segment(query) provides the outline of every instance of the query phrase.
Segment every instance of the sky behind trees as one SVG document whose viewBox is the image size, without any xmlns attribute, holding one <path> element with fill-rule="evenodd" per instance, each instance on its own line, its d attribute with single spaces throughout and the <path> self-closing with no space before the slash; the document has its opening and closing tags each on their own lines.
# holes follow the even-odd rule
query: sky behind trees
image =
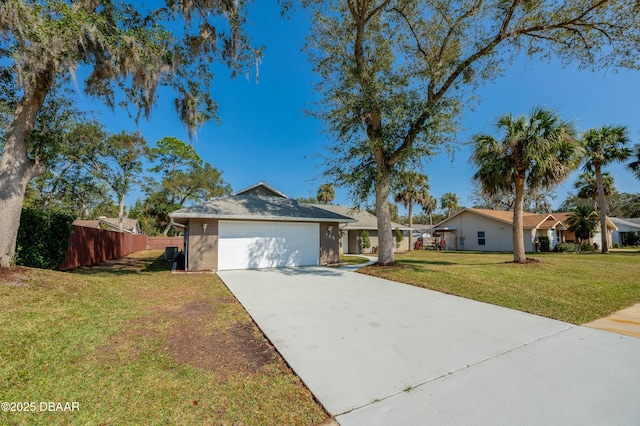
<svg viewBox="0 0 640 426">
<path fill-rule="evenodd" d="M 223 172 L 223 177 L 237 191 L 262 179 L 293 198 L 315 196 L 320 185 L 326 181 L 322 177 L 324 160 L 320 157 L 329 153 L 323 149 L 331 143 L 322 132 L 322 124 L 304 113 L 318 99 L 313 92 L 313 85 L 318 79 L 302 50 L 309 27 L 309 18 L 303 10 L 294 11 L 288 20 L 280 18 L 280 11 L 274 2 L 257 2 L 252 11 L 251 22 L 247 28 L 257 45 L 265 45 L 265 55 L 259 66 L 259 78 L 257 83 L 255 68 L 249 75 L 230 80 L 228 71 L 221 66 L 217 73 L 213 95 L 219 106 L 220 124 L 212 122 L 205 125 L 192 142 L 201 158 Z M 640 71 L 610 70 L 594 73 L 571 66 L 563 68 L 559 63 L 534 62 L 522 57 L 503 76 L 476 91 L 477 99 L 465 109 L 453 157 L 445 151 L 427 161 L 422 172 L 429 176 L 432 195 L 439 199 L 444 192 L 457 193 L 461 205 L 470 206 L 473 170 L 469 160 L 471 152 L 469 142 L 473 134 L 494 132 L 494 119 L 510 111 L 513 115 L 529 114 L 534 105 L 542 105 L 555 110 L 565 119 L 574 121 L 579 132 L 607 124 L 627 126 L 632 144 L 640 142 Z M 139 128 L 150 146 L 167 135 L 188 141 L 188 132 L 177 119 L 170 96 L 164 96 L 160 89 L 160 100 L 149 121 L 141 119 L 137 126 L 122 109 L 112 112 L 82 95 L 78 95 L 79 108 L 100 111 L 98 118 L 111 133 Z M 620 164 L 607 168 L 614 177 L 616 189 L 621 192 L 640 193 L 640 182 Z M 557 190 L 552 206 L 558 206 L 572 189 L 579 172 L 574 172 Z M 348 193 L 343 188 L 336 188 L 335 204 L 351 204 Z M 126 199 L 129 206 L 144 195 L 136 191 Z"/>
</svg>

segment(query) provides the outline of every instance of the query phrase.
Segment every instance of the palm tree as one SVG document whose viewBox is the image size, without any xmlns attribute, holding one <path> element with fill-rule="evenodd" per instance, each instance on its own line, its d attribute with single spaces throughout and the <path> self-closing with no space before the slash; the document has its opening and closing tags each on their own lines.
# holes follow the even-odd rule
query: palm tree
<svg viewBox="0 0 640 426">
<path fill-rule="evenodd" d="M 640 144 L 639 144 L 635 146 L 635 149 L 632 155 L 632 160 L 627 166 L 634 174 L 638 180 L 639 178 L 640 180 Z"/>
<path fill-rule="evenodd" d="M 459 208 L 458 199 L 457 195 L 453 193 L 449 192 L 442 195 L 440 205 L 441 203 L 441 208 L 446 209 L 447 215 L 448 218 L 452 216 L 455 211 Z"/>
<path fill-rule="evenodd" d="M 317 194 L 317 198 L 320 203 L 324 204 L 328 204 L 332 203 L 335 198 L 335 192 L 334 187 L 330 184 L 322 184 L 319 189 Z"/>
<path fill-rule="evenodd" d="M 408 209 L 409 227 L 413 228 L 412 208 L 414 203 L 422 204 L 427 202 L 430 198 L 429 192 L 428 177 L 425 175 L 411 171 L 404 171 L 400 173 L 397 189 L 395 196 L 395 201 L 403 204 Z M 409 246 L 409 250 L 412 250 L 412 231 L 410 231 L 408 244 Z"/>
<path fill-rule="evenodd" d="M 567 223 L 569 231 L 573 232 L 580 243 L 585 239 L 589 240 L 593 235 L 598 225 L 599 220 L 594 210 L 587 206 L 577 206 L 567 218 Z"/>
<path fill-rule="evenodd" d="M 584 168 L 587 171 L 594 171 L 595 175 L 598 197 L 598 204 L 600 216 L 601 236 L 601 253 L 608 253 L 608 234 L 606 224 L 606 196 L 604 188 L 602 167 L 610 163 L 617 161 L 625 161 L 631 154 L 631 150 L 625 146 L 629 142 L 628 132 L 625 126 L 604 126 L 599 129 L 591 129 L 583 135 L 583 142 L 586 153 L 586 162 Z"/>
<path fill-rule="evenodd" d="M 573 187 L 578 190 L 577 196 L 579 198 L 591 200 L 591 205 L 594 211 L 596 210 L 598 205 L 597 201 L 598 195 L 596 177 L 593 172 L 583 172 L 578 178 Z M 615 193 L 614 180 L 612 176 L 607 172 L 602 172 L 602 178 L 605 195 L 607 197 Z"/>
<path fill-rule="evenodd" d="M 496 127 L 503 135 L 500 141 L 489 135 L 475 135 L 473 139 L 474 143 L 474 153 L 471 159 L 477 170 L 473 177 L 481 184 L 482 192 L 490 196 L 503 191 L 515 191 L 513 214 L 513 240 L 514 262 L 521 263 L 526 261 L 523 226 L 523 210 L 525 186 L 532 189 L 539 188 L 549 189 L 564 180 L 571 171 L 578 167 L 583 155 L 584 150 L 575 137 L 574 127 L 569 123 L 562 121 L 555 112 L 541 107 L 535 107 L 529 117 L 521 116 L 517 118 L 507 114 L 497 119 Z"/>
</svg>

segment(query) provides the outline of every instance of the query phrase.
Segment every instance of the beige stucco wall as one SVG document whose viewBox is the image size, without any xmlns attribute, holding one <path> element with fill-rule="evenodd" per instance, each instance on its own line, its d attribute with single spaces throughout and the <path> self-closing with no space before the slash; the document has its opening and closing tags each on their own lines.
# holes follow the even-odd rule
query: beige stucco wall
<svg viewBox="0 0 640 426">
<path fill-rule="evenodd" d="M 340 250 L 340 246 L 339 227 L 337 222 L 335 223 L 320 223 L 319 229 L 320 235 L 320 264 L 330 264 L 339 262 Z"/>
<path fill-rule="evenodd" d="M 395 228 L 393 231 L 393 237 L 394 249 L 396 252 L 400 252 L 407 251 L 409 248 L 409 239 L 410 231 L 402 231 L 403 239 L 400 244 L 399 248 L 396 247 L 397 243 L 396 244 Z M 415 238 L 412 237 L 412 245 L 415 241 Z"/>
<path fill-rule="evenodd" d="M 369 254 L 373 252 L 373 248 L 378 249 L 379 245 L 378 230 L 368 230 L 371 247 L 366 249 L 360 249 L 361 230 L 343 230 L 342 246 L 341 249 L 344 253 L 351 254 Z M 402 231 L 403 239 L 399 247 L 396 247 L 395 228 L 392 232 L 392 239 L 394 252 L 400 252 L 408 250 L 409 245 L 408 241 L 409 237 L 409 231 Z"/>
<path fill-rule="evenodd" d="M 188 226 L 187 269 L 192 271 L 203 270 L 217 271 L 218 263 L 218 220 L 191 219 Z M 319 227 L 320 255 L 320 264 L 336 263 L 339 262 L 339 229 L 337 221 L 336 223 L 321 223 Z M 207 228 L 205 233 L 203 226 L 207 222 Z"/>
<path fill-rule="evenodd" d="M 218 259 L 217 257 L 218 243 L 218 220 L 191 219 L 188 224 L 188 231 L 189 235 L 188 239 L 187 256 L 187 270 L 193 271 L 204 270 L 216 271 Z M 207 228 L 205 232 L 203 223 L 207 223 Z"/>
<path fill-rule="evenodd" d="M 456 244 L 458 250 L 494 251 L 499 252 L 504 251 L 509 252 L 513 252 L 512 233 L 512 225 L 504 223 L 469 212 L 464 212 L 455 217 L 438 226 L 439 227 L 445 226 L 451 228 L 455 228 Z M 533 252 L 533 237 L 530 229 L 524 229 L 525 252 Z M 485 231 L 485 245 L 483 246 L 478 244 L 478 231 Z M 447 247 L 448 250 L 454 247 Z M 460 241 L 462 237 L 465 241 Z"/>
</svg>

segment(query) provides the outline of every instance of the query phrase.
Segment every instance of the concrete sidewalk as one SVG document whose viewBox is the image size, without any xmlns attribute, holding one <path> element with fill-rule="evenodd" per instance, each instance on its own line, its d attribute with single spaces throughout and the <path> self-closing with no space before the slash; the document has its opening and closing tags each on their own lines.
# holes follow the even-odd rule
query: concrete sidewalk
<svg viewBox="0 0 640 426">
<path fill-rule="evenodd" d="M 640 339 L 608 333 L 359 274 L 329 268 L 311 267 L 307 268 L 219 272 L 220 276 L 283 356 L 319 400 L 341 425 L 516 424 L 637 425 L 640 417 Z"/>
<path fill-rule="evenodd" d="M 583 325 L 588 327 L 612 332 L 640 338 L 640 303 L 633 306 L 619 311 L 611 315 Z"/>
</svg>

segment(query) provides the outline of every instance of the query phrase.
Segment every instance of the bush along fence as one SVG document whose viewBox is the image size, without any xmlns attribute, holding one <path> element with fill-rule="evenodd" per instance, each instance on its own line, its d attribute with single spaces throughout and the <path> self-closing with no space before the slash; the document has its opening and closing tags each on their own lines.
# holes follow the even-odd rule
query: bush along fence
<svg viewBox="0 0 640 426">
<path fill-rule="evenodd" d="M 64 259 L 70 243 L 69 236 L 73 230 L 73 217 L 61 213 L 40 211 L 31 209 L 23 209 L 18 232 L 16 248 L 16 265 L 46 269 L 56 269 Z"/>
<path fill-rule="evenodd" d="M 147 249 L 158 250 L 163 250 L 167 247 L 177 247 L 178 251 L 184 248 L 184 237 L 151 237 L 87 227 L 72 225 L 73 217 L 61 213 L 40 211 L 31 209 L 23 209 L 17 240 L 16 261 L 17 265 L 37 268 L 67 270 L 83 266 L 95 265 L 109 260 L 121 258 L 131 253 Z"/>
<path fill-rule="evenodd" d="M 80 266 L 88 266 L 98 264 L 109 260 L 121 258 L 133 252 L 144 250 L 147 248 L 148 237 L 145 235 L 138 235 L 78 226 L 74 226 L 74 230 L 69 239 L 70 244 L 65 257 L 58 269 L 65 270 L 76 268 Z"/>
</svg>

